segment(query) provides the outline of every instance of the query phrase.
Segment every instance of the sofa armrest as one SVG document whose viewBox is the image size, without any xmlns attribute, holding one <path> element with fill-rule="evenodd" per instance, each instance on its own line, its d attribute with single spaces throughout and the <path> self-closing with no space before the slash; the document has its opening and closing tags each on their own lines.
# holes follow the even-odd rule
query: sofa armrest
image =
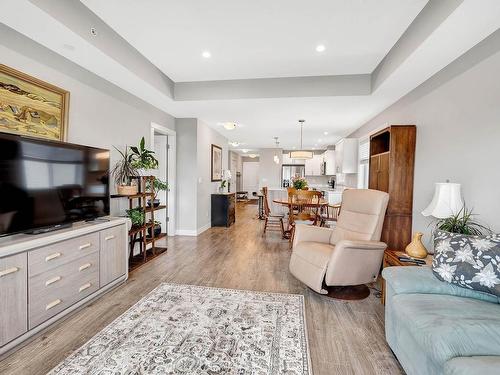
<svg viewBox="0 0 500 375">
<path fill-rule="evenodd" d="M 330 239 L 333 229 L 301 224 L 296 224 L 293 244 L 294 246 L 298 243 L 307 241 L 325 243 L 329 244 Z"/>
<path fill-rule="evenodd" d="M 431 267 L 421 266 L 401 266 L 399 267 L 388 267 L 383 269 L 382 276 L 391 287 L 394 294 L 436 294 L 449 295 L 461 297 L 473 298 L 489 302 L 500 303 L 499 298 L 493 295 L 464 288 L 458 286 L 453 284 L 441 281 L 434 276 Z"/>
<path fill-rule="evenodd" d="M 497 375 L 500 371 L 500 356 L 472 356 L 470 357 L 455 357 L 445 363 L 444 368 L 444 375 Z"/>
</svg>

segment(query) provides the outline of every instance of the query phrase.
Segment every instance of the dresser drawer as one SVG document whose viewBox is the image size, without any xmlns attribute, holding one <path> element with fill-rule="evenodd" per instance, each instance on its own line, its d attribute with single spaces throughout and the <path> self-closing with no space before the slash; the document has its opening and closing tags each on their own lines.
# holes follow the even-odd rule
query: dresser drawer
<svg viewBox="0 0 500 375">
<path fill-rule="evenodd" d="M 95 252 L 99 251 L 99 233 L 94 233 L 74 238 L 33 250 L 32 249 L 28 254 L 29 277 L 35 276 L 82 257 Z"/>
<path fill-rule="evenodd" d="M 28 284 L 29 286 L 29 329 L 33 328 L 99 289 L 99 252 L 94 252 L 71 262 L 52 269 L 45 272 L 29 278 Z"/>
</svg>

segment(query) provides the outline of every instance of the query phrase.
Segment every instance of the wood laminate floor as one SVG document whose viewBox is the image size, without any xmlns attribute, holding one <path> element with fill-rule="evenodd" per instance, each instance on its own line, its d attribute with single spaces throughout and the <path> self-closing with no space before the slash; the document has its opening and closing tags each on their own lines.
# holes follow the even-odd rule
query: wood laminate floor
<svg viewBox="0 0 500 375">
<path fill-rule="evenodd" d="M 261 221 L 257 219 L 257 207 L 253 205 L 239 204 L 237 208 L 237 223 L 230 228 L 212 228 L 197 237 L 176 236 L 167 239 L 169 251 L 132 272 L 128 281 L 55 325 L 28 344 L 0 362 L 0 374 L 32 375 L 44 374 L 97 333 L 146 294 L 162 282 L 167 282 L 272 292 L 299 293 L 305 296 L 309 343 L 314 375 L 353 374 L 401 374 L 402 370 L 386 343 L 384 336 L 384 311 L 379 299 L 373 295 L 362 301 L 349 302 L 334 300 L 318 295 L 297 281 L 288 271 L 288 264 L 291 252 L 287 241 L 281 240 L 279 233 L 272 232 L 261 238 Z"/>
</svg>

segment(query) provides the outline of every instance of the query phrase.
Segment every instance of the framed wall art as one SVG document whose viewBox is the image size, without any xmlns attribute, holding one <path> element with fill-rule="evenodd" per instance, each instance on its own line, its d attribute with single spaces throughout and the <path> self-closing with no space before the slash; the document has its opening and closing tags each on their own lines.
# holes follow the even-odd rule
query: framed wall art
<svg viewBox="0 0 500 375">
<path fill-rule="evenodd" d="M 62 89 L 4 65 L 0 64 L 0 131 L 10 133 L 53 140 L 65 141 L 67 136 L 69 92 Z"/>
<path fill-rule="evenodd" d="M 222 148 L 216 145 L 212 144 L 211 147 L 211 181 L 213 182 L 222 180 Z"/>
</svg>

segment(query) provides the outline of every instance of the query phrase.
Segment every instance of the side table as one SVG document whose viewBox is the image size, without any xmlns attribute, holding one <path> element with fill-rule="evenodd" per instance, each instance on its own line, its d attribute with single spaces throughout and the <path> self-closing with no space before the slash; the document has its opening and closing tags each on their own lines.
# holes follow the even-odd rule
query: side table
<svg viewBox="0 0 500 375">
<path fill-rule="evenodd" d="M 399 251 L 388 249 L 384 252 L 383 264 L 383 268 L 394 266 L 420 266 L 412 263 L 402 262 L 397 257 L 404 256 L 409 256 L 403 251 Z M 426 265 L 421 266 L 431 266 L 433 259 L 433 254 L 428 254 L 426 258 L 422 260 L 426 261 Z M 382 296 L 381 301 L 385 306 L 385 281 L 382 277 L 381 284 L 382 282 Z"/>
</svg>

